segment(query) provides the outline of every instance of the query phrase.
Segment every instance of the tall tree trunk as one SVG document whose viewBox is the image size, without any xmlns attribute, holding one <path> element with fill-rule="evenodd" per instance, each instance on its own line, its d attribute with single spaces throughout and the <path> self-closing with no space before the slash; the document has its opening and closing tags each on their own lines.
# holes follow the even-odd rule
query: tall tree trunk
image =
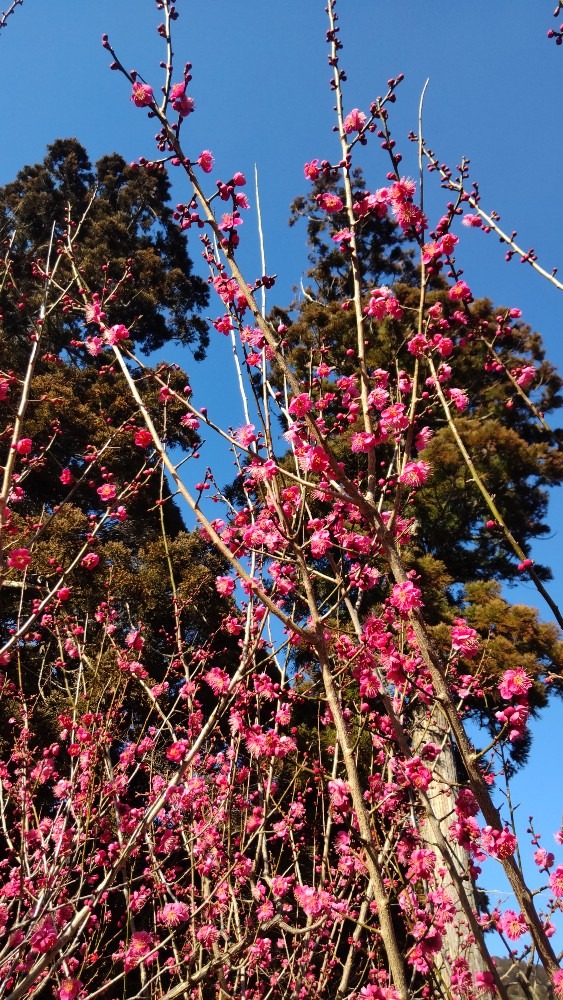
<svg viewBox="0 0 563 1000">
<path fill-rule="evenodd" d="M 477 912 L 477 898 L 475 885 L 469 873 L 469 857 L 467 851 L 451 838 L 449 827 L 455 817 L 455 796 L 461 782 L 459 767 L 445 717 L 438 706 L 434 706 L 430 726 L 427 719 L 417 724 L 413 736 L 413 744 L 416 753 L 418 746 L 431 741 L 442 747 L 442 751 L 437 761 L 433 780 L 426 794 L 430 809 L 421 827 L 421 836 L 427 847 L 435 852 L 437 859 L 436 881 L 446 892 L 455 907 L 456 914 L 453 920 L 446 924 L 443 937 L 443 949 L 439 964 L 440 972 L 446 984 L 450 983 L 451 963 L 460 956 L 466 960 L 473 975 L 479 971 L 486 971 L 489 967 L 483 956 L 469 921 L 467 909 Z M 452 868 L 457 872 L 458 878 L 452 878 Z"/>
</svg>

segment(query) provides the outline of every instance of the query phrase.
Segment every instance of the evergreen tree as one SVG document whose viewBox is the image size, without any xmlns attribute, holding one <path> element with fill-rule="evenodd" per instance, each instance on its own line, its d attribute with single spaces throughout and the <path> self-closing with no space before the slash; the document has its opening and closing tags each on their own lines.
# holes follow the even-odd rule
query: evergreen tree
<svg viewBox="0 0 563 1000">
<path fill-rule="evenodd" d="M 463 386 L 464 398 L 459 413 L 451 402 L 457 428 L 502 516 L 527 556 L 533 539 L 549 535 L 547 520 L 548 489 L 563 482 L 562 431 L 549 431 L 541 419 L 561 407 L 561 379 L 546 357 L 540 335 L 486 299 L 463 306 L 466 338 L 464 350 L 444 359 L 444 366 L 451 365 L 452 375 L 446 386 Z M 422 455 L 432 468 L 429 480 L 412 500 L 412 512 L 418 526 L 410 557 L 436 597 L 435 621 L 445 612 L 444 595 L 452 608 L 463 598 L 463 586 L 476 580 L 513 582 L 519 576 L 518 562 L 502 532 L 495 528 L 476 485 L 459 452 L 442 412 L 424 410 L 424 381 L 430 374 L 422 360 L 419 367 L 420 420 L 432 426 L 434 434 Z M 322 173 L 308 197 L 296 199 L 292 207 L 291 224 L 305 216 L 310 250 L 309 288 L 294 309 L 285 334 L 286 356 L 298 376 L 330 400 L 331 376 L 315 377 L 316 368 L 326 357 L 341 376 L 353 375 L 356 371 L 355 320 L 347 298 L 351 293 L 351 265 L 342 242 L 332 238 L 346 229 L 347 221 L 344 210 L 331 214 L 318 210 L 318 198 L 336 187 L 336 180 Z M 365 292 L 390 280 L 402 307 L 402 318 L 366 319 L 366 364 L 369 371 L 393 365 L 411 375 L 415 364 L 406 342 L 416 334 L 420 291 L 408 244 L 391 220 L 370 214 L 358 224 L 357 234 L 360 265 Z M 448 296 L 449 285 L 437 269 L 429 280 L 426 302 L 445 320 L 461 307 Z M 362 474 L 366 457 L 353 454 L 348 446 L 352 434 L 361 427 L 352 425 L 340 449 L 350 475 Z M 532 371 L 534 414 L 513 383 L 526 371 Z M 353 174 L 355 203 L 360 206 L 367 193 L 360 170 Z M 393 460 L 392 448 L 381 445 L 377 456 L 383 472 Z M 328 427 L 341 418 L 328 403 L 325 413 Z M 534 570 L 541 580 L 551 579 L 550 568 L 536 564 Z M 275 321 L 283 317 L 274 309 Z"/>
<path fill-rule="evenodd" d="M 24 308 L 31 312 L 41 304 L 41 283 L 37 281 L 38 269 L 45 266 L 51 248 L 49 263 L 51 269 L 61 246 L 78 232 L 74 245 L 74 261 L 87 287 L 103 288 L 103 301 L 114 322 L 123 323 L 129 330 L 134 343 L 146 352 L 155 351 L 171 340 L 191 347 L 197 360 L 203 358 L 208 341 L 207 326 L 198 313 L 208 302 L 207 284 L 193 272 L 185 236 L 173 219 L 167 175 L 161 166 L 141 168 L 136 164 L 128 165 L 118 153 L 104 156 L 93 167 L 85 150 L 75 138 L 54 141 L 42 163 L 24 167 L 13 182 L 0 189 L 0 232 L 10 269 L 0 297 L 0 306 L 3 316 L 3 341 L 10 354 L 1 359 L 2 366 L 14 364 L 15 351 L 22 349 L 25 359 L 27 343 L 21 320 Z M 65 298 L 65 286 L 71 279 L 70 267 L 66 261 L 56 274 L 62 306 L 50 323 L 43 350 L 55 353 L 72 351 L 72 341 L 80 337 L 80 321 Z"/>
<path fill-rule="evenodd" d="M 466 349 L 444 359 L 452 368 L 451 386 L 462 386 L 467 397 L 467 407 L 455 417 L 459 430 L 506 522 L 526 553 L 531 540 L 550 534 L 545 520 L 548 500 L 547 488 L 563 482 L 562 431 L 546 431 L 502 369 L 519 376 L 527 366 L 535 369 L 532 393 L 536 411 L 544 417 L 562 406 L 561 379 L 546 357 L 541 337 L 522 321 L 514 321 L 487 299 L 465 306 Z M 436 469 L 423 491 L 418 492 L 412 506 L 418 523 L 417 541 L 418 555 L 439 558 L 450 577 L 448 587 L 476 579 L 513 581 L 517 575 L 517 562 L 500 533 L 485 527 L 489 518 L 474 483 L 458 452 L 442 413 L 436 411 L 423 417 L 432 422 L 434 434 L 423 456 Z M 331 237 L 345 229 L 347 221 L 344 211 L 328 214 L 317 209 L 317 198 L 336 184 L 321 174 L 308 197 L 294 201 L 291 222 L 306 216 L 311 266 L 308 274 L 311 284 L 305 298 L 295 307 L 296 318 L 284 335 L 287 345 L 286 356 L 301 379 L 326 356 L 342 376 L 356 372 L 354 316 L 346 305 L 352 289 L 350 261 Z M 404 311 L 401 319 L 370 320 L 366 325 L 366 362 L 369 371 L 393 365 L 412 373 L 414 359 L 407 349 L 407 340 L 415 334 L 419 302 L 418 280 L 406 240 L 388 218 L 379 219 L 371 214 L 359 223 L 357 233 L 360 264 L 365 291 L 390 281 Z M 449 284 L 436 272 L 430 279 L 426 305 L 437 307 L 446 318 L 460 308 L 448 298 Z M 366 195 L 362 173 L 354 172 L 354 195 L 357 205 Z M 550 579 L 549 569 L 536 565 L 535 570 L 542 579 Z M 316 382 L 320 389 L 330 390 L 330 378 Z M 382 469 L 391 456 L 382 448 Z M 501 336 L 495 341 L 495 359 L 489 347 L 500 330 Z M 359 455 L 352 473 L 361 469 L 363 458 Z M 430 374 L 423 368 L 422 381 Z"/>
<path fill-rule="evenodd" d="M 199 533 L 189 534 L 148 439 L 137 434 L 145 425 L 109 355 L 94 345 L 89 327 L 72 303 L 84 296 L 105 312 L 108 326 L 121 323 L 130 334 L 127 344 L 148 352 L 174 340 L 192 348 L 197 359 L 204 355 L 208 330 L 198 311 L 208 302 L 207 284 L 193 273 L 184 235 L 171 217 L 168 180 L 163 172 L 129 167 L 117 153 L 104 157 L 92 168 L 85 150 L 74 139 L 53 142 L 43 163 L 22 169 L 15 181 L 0 190 L 0 215 L 6 257 L 1 291 L 0 367 L 3 462 L 7 458 L 36 326 L 32 324 L 43 303 L 44 316 L 22 432 L 31 450 L 18 453 L 4 548 L 34 546 L 24 588 L 6 560 L 2 568 L 2 610 L 0 618 L 4 640 L 21 626 L 84 547 L 94 567 L 80 560 L 61 590 L 69 592 L 55 602 L 16 647 L 6 669 L 7 680 L 18 677 L 21 693 L 35 700 L 36 723 L 48 745 L 60 727 L 56 717 L 70 706 L 74 683 L 69 681 L 79 648 L 88 706 L 97 711 L 112 704 L 117 688 L 131 684 L 124 727 L 147 727 L 153 709 L 118 662 L 125 637 L 140 627 L 149 662 L 141 668 L 147 685 L 161 682 L 175 656 L 179 664 L 191 648 L 211 644 L 229 604 L 216 595 L 213 579 L 223 569 L 223 561 Z M 145 398 L 151 416 L 166 445 L 192 454 L 198 447 L 197 424 L 184 421 L 185 408 L 177 401 L 187 387 L 187 376 L 175 365 L 159 367 L 159 383 L 147 376 Z M 3 698 L 2 711 L 6 719 L 17 707 Z M 112 624 L 112 642 L 102 639 L 109 620 Z M 72 641 L 73 630 L 85 630 L 81 641 Z"/>
</svg>

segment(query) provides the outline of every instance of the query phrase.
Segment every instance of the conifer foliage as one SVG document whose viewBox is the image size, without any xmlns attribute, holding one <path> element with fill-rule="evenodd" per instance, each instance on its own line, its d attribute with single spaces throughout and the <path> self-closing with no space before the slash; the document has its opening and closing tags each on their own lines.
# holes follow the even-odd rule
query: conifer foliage
<svg viewBox="0 0 563 1000">
<path fill-rule="evenodd" d="M 128 165 L 118 154 L 104 156 L 92 167 L 86 151 L 76 139 L 59 139 L 50 146 L 42 163 L 24 167 L 13 182 L 0 189 L 0 228 L 11 265 L 8 280 L 4 282 L 1 304 L 6 341 L 12 352 L 22 339 L 21 309 L 38 309 L 41 299 L 40 273 L 50 253 L 51 267 L 60 242 L 70 230 L 73 246 L 73 263 L 88 287 L 104 278 L 101 293 L 128 329 L 132 340 L 145 352 L 159 350 L 165 342 L 176 341 L 193 349 L 196 358 L 202 359 L 208 342 L 207 326 L 198 314 L 209 300 L 206 283 L 194 274 L 184 235 L 174 221 L 169 199 L 169 182 L 163 168 L 142 169 L 136 164 Z M 80 327 L 71 300 L 65 301 L 65 283 L 73 280 L 68 261 L 60 262 L 57 279 L 62 302 L 44 340 L 44 351 L 70 350 Z"/>
</svg>

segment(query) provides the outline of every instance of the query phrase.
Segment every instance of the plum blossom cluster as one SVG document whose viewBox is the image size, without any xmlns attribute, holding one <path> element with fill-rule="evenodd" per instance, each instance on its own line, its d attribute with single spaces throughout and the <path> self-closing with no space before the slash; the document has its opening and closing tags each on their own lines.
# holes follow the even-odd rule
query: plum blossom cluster
<svg viewBox="0 0 563 1000">
<path fill-rule="evenodd" d="M 354 203 L 353 210 L 359 220 L 373 214 L 378 218 L 385 218 L 390 208 L 396 221 L 404 232 L 421 233 L 427 226 L 427 219 L 414 200 L 416 185 L 410 178 L 400 177 L 389 188 L 381 188 L 372 193 L 366 192 L 360 200 Z M 332 192 L 323 192 L 317 196 L 317 207 L 331 216 L 343 211 L 344 203 L 340 196 Z M 305 165 L 305 176 L 312 181 L 317 181 L 323 168 L 319 166 L 319 161 L 315 160 Z M 357 131 L 350 118 L 346 131 Z M 448 252 L 445 248 L 437 252 Z M 353 120 L 360 122 L 360 116 Z"/>
</svg>

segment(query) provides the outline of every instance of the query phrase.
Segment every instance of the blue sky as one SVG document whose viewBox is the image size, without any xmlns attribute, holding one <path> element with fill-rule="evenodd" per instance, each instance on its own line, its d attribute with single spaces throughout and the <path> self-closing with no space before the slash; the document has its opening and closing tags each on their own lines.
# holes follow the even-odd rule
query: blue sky
<svg viewBox="0 0 563 1000">
<path fill-rule="evenodd" d="M 424 134 L 440 160 L 455 166 L 463 155 L 471 157 L 471 175 L 479 181 L 483 207 L 499 211 L 507 231 L 517 229 L 524 248 L 533 246 L 548 269 L 560 263 L 563 277 L 563 198 L 559 195 L 563 153 L 560 111 L 563 94 L 563 51 L 547 41 L 546 32 L 552 25 L 552 0 L 475 0 L 470 5 L 446 4 L 439 0 L 399 5 L 395 0 L 340 0 L 340 21 L 345 48 L 341 62 L 348 72 L 345 107 L 368 109 L 370 101 L 385 91 L 387 78 L 405 72 L 391 122 L 393 135 L 404 154 L 405 173 L 416 177 L 416 153 L 405 136 L 416 127 L 419 96 L 426 79 L 430 79 L 425 102 Z M 324 0 L 288 0 L 274 4 L 259 0 L 179 0 L 175 39 L 177 66 L 193 62 L 195 110 L 185 128 L 190 155 L 209 147 L 216 156 L 217 176 L 243 170 L 249 178 L 258 164 L 268 272 L 280 275 L 268 302 L 287 305 L 307 265 L 303 230 L 287 228 L 289 203 L 304 190 L 303 164 L 314 157 L 336 159 L 325 33 Z M 25 0 L 0 35 L 0 83 L 3 143 L 0 158 L 0 184 L 8 182 L 24 164 L 43 159 L 46 145 L 61 136 L 77 136 L 94 159 L 116 149 L 129 160 L 153 155 L 153 123 L 130 103 L 127 81 L 108 70 L 109 59 L 100 42 L 105 31 L 126 66 L 137 69 L 157 91 L 161 81 L 157 10 L 151 0 Z M 465 230 L 458 260 L 475 295 L 491 297 L 500 305 L 521 307 L 526 320 L 542 333 L 550 359 L 563 367 L 563 295 L 518 262 L 505 263 L 503 249 L 492 236 Z M 516 779 L 516 797 L 526 798 L 524 824 L 531 812 L 545 831 L 544 846 L 561 821 L 562 800 L 557 794 L 563 745 L 560 702 L 556 702 L 534 727 L 534 747 L 530 768 Z M 234 401 L 217 389 L 217 373 L 231 363 L 228 341 L 215 338 L 208 364 L 195 369 L 189 358 L 182 360 L 211 415 L 235 425 L 243 421 Z M 537 545 L 536 558 L 553 566 L 555 599 L 563 604 L 563 574 L 556 562 L 563 528 L 563 503 L 555 496 L 550 515 L 553 537 Z M 376 142 L 365 150 L 361 160 L 370 188 L 384 185 L 388 164 Z M 251 212 L 245 225 L 243 260 L 249 274 L 260 272 L 255 216 Z M 430 175 L 426 182 L 426 211 L 432 221 L 440 217 L 446 198 Z M 513 596 L 527 603 L 537 603 L 533 587 L 524 583 Z M 179 177 L 174 190 L 175 201 L 186 197 Z"/>
</svg>

